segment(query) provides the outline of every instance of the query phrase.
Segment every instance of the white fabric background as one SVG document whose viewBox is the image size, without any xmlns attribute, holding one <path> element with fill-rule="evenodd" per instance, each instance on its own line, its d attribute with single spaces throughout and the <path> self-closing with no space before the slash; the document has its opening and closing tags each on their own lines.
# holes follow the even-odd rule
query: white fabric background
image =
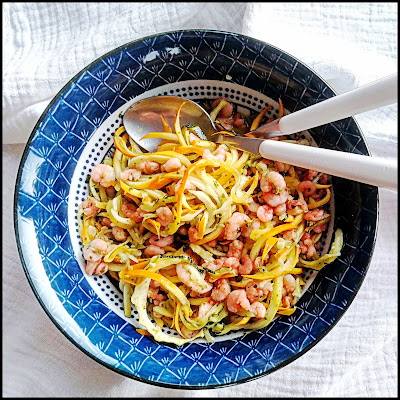
<svg viewBox="0 0 400 400">
<path fill-rule="evenodd" d="M 380 220 L 375 252 L 366 278 L 356 298 L 344 316 L 332 331 L 312 349 L 293 363 L 266 377 L 234 387 L 198 391 L 165 389 L 137 382 L 119 375 L 99 365 L 73 346 L 50 321 L 34 296 L 22 270 L 12 229 L 13 197 L 18 165 L 28 136 L 47 104 L 68 80 L 93 60 L 116 47 L 142 36 L 175 29 L 196 28 L 218 29 L 241 33 L 263 40 L 283 49 L 311 66 L 340 93 L 397 71 L 397 3 L 58 3 L 3 3 L 3 233 L 3 261 L 3 396 L 34 397 L 261 397 L 397 397 L 397 292 L 397 223 L 397 192 L 380 188 Z M 397 104 L 356 116 L 374 156 L 397 159 Z"/>
</svg>

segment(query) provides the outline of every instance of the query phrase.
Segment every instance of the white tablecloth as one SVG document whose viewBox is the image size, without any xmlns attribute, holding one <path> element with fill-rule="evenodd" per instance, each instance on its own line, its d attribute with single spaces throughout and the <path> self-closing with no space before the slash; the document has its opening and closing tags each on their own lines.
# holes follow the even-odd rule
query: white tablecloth
<svg viewBox="0 0 400 400">
<path fill-rule="evenodd" d="M 93 60 L 116 47 L 140 37 L 159 32 L 177 29 L 194 28 L 218 29 L 241 33 L 261 39 L 287 51 L 312 67 L 340 93 L 397 71 L 397 3 L 115 3 L 3 3 L 3 320 L 3 396 L 34 397 L 256 397 L 348 397 L 397 397 L 397 223 L 397 192 L 380 188 L 380 220 L 375 252 L 366 278 L 355 300 L 335 328 L 316 346 L 296 361 L 266 377 L 234 387 L 198 391 L 165 389 L 137 382 L 102 367 L 73 346 L 52 323 L 40 306 L 26 280 L 18 255 L 13 230 L 13 195 L 17 170 L 27 137 L 49 101 L 68 80 Z M 356 116 L 374 156 L 397 158 L 397 104 Z"/>
</svg>

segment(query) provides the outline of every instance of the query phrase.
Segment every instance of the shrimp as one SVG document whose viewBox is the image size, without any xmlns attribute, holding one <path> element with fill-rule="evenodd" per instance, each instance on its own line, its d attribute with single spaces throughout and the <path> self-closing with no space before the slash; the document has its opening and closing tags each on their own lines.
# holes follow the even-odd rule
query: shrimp
<svg viewBox="0 0 400 400">
<path fill-rule="evenodd" d="M 222 278 L 223 279 L 219 279 L 214 283 L 214 287 L 212 290 L 211 294 L 211 298 L 216 301 L 219 302 L 223 301 L 228 296 L 231 291 L 231 288 L 228 279 Z"/>
<path fill-rule="evenodd" d="M 252 312 L 253 313 L 255 318 L 264 318 L 266 313 L 266 309 L 264 305 L 260 302 L 254 302 L 250 307 L 250 312 Z"/>
<path fill-rule="evenodd" d="M 305 180 L 310 180 L 314 178 L 318 175 L 319 172 L 314 170 L 307 170 L 307 171 L 304 175 L 302 180 L 307 181 Z"/>
<path fill-rule="evenodd" d="M 229 251 L 228 249 L 227 257 L 233 257 L 239 259 L 241 258 L 241 255 L 244 245 L 241 241 L 237 240 L 234 240 L 229 246 Z"/>
<path fill-rule="evenodd" d="M 213 261 L 205 261 L 202 265 L 202 267 L 208 269 L 212 271 L 216 271 L 219 269 L 223 268 L 224 264 L 224 258 L 220 258 Z"/>
<path fill-rule="evenodd" d="M 228 258 L 223 258 L 224 261 L 223 266 L 225 268 L 231 268 L 235 270 L 239 270 L 240 266 L 240 263 L 238 259 L 234 257 L 226 257 Z"/>
<path fill-rule="evenodd" d="M 300 253 L 302 254 L 306 254 L 306 258 L 312 258 L 317 252 L 312 241 L 311 236 L 311 235 L 307 232 L 303 234 L 302 238 L 299 243 L 300 249 Z"/>
<path fill-rule="evenodd" d="M 157 209 L 156 212 L 157 216 L 156 221 L 160 223 L 162 227 L 163 226 L 166 226 L 171 223 L 173 222 L 173 214 L 171 210 L 166 206 L 165 206 Z"/>
<path fill-rule="evenodd" d="M 257 301 L 260 301 L 261 298 L 267 296 L 269 292 L 271 292 L 273 288 L 270 280 L 266 280 L 254 285 L 254 284 L 249 286 L 245 288 L 247 297 L 249 299 L 250 303 L 253 303 Z"/>
<path fill-rule="evenodd" d="M 135 181 L 139 180 L 141 173 L 142 172 L 135 168 L 136 169 L 127 169 L 121 172 L 119 176 L 120 179 L 123 180 Z"/>
<path fill-rule="evenodd" d="M 100 220 L 100 224 L 109 228 L 113 227 L 112 226 L 111 223 L 112 223 L 110 219 L 106 217 L 102 217 Z"/>
<path fill-rule="evenodd" d="M 283 203 L 279 205 L 273 209 L 274 214 L 279 216 L 285 213 L 286 211 L 286 205 L 287 204 Z"/>
<path fill-rule="evenodd" d="M 322 174 L 319 179 L 319 183 L 324 185 L 327 184 L 327 183 L 329 179 L 329 175 L 327 174 Z"/>
<path fill-rule="evenodd" d="M 158 286 L 157 288 L 150 287 L 148 291 L 148 297 L 152 299 L 153 299 L 153 304 L 155 305 L 159 305 L 162 301 L 166 300 L 166 296 L 160 293 L 159 294 L 159 290 Z"/>
<path fill-rule="evenodd" d="M 190 289 L 202 294 L 211 290 L 214 287 L 208 282 L 204 281 L 205 284 L 201 286 L 195 282 L 191 280 L 191 274 L 184 268 L 184 264 L 181 263 L 177 264 L 176 269 L 177 275 L 182 282 L 187 285 Z"/>
<path fill-rule="evenodd" d="M 263 200 L 270 206 L 272 207 L 276 207 L 280 205 L 281 204 L 286 202 L 288 197 L 288 192 L 285 190 L 278 194 L 274 194 L 271 190 L 271 192 L 264 192 L 262 196 Z"/>
<path fill-rule="evenodd" d="M 240 113 L 235 113 L 233 117 L 233 126 L 240 129 L 243 129 L 247 127 L 246 123 L 243 117 Z"/>
<path fill-rule="evenodd" d="M 199 238 L 199 234 L 198 229 L 194 227 L 190 227 L 188 231 L 189 241 L 192 243 L 198 240 Z"/>
<path fill-rule="evenodd" d="M 108 186 L 110 187 L 106 187 L 105 190 L 106 193 L 109 198 L 113 198 L 114 197 L 116 192 L 114 187 L 112 186 Z"/>
<path fill-rule="evenodd" d="M 265 206 L 260 206 L 257 211 L 257 216 L 261 222 L 267 222 L 272 220 L 273 216 L 274 209 L 268 205 L 263 205 Z"/>
<path fill-rule="evenodd" d="M 152 235 L 154 236 L 150 237 L 149 242 L 150 245 L 154 245 L 158 247 L 163 248 L 170 245 L 174 242 L 174 235 L 170 235 L 159 239 L 157 235 Z"/>
<path fill-rule="evenodd" d="M 275 171 L 270 171 L 265 175 L 261 178 L 260 185 L 261 190 L 264 192 L 268 192 L 273 191 L 275 195 L 276 194 L 282 192 L 286 187 L 286 183 L 282 175 Z"/>
<path fill-rule="evenodd" d="M 165 250 L 157 246 L 153 245 L 149 245 L 149 246 L 145 248 L 143 254 L 147 257 L 152 257 L 158 255 L 163 255 L 165 252 Z"/>
<path fill-rule="evenodd" d="M 245 237 L 249 237 L 251 233 L 254 229 L 259 229 L 261 225 L 259 220 L 254 220 L 250 226 L 246 226 L 242 227 L 242 236 Z"/>
<path fill-rule="evenodd" d="M 300 182 L 297 186 L 297 190 L 300 190 L 298 191 L 303 192 L 304 196 L 308 197 L 312 195 L 316 192 L 316 187 L 314 183 L 308 180 Z"/>
<path fill-rule="evenodd" d="M 174 158 L 170 158 L 163 166 L 162 164 L 161 170 L 167 172 L 167 173 L 172 172 L 178 171 L 182 166 L 181 161 L 176 157 L 172 157 Z"/>
<path fill-rule="evenodd" d="M 96 199 L 90 196 L 82 203 L 83 213 L 88 217 L 96 216 L 100 209 L 96 206 Z"/>
<path fill-rule="evenodd" d="M 237 239 L 240 235 L 242 226 L 245 226 L 245 221 L 250 220 L 250 218 L 245 214 L 238 212 L 234 212 L 230 218 L 228 220 L 225 227 L 224 234 L 224 239 L 229 240 L 233 240 Z"/>
<path fill-rule="evenodd" d="M 314 222 L 319 221 L 325 218 L 325 214 L 324 210 L 320 209 L 313 209 L 315 210 L 308 211 L 304 216 L 304 218 L 305 220 Z"/>
<path fill-rule="evenodd" d="M 250 212 L 255 213 L 257 213 L 258 209 L 260 206 L 260 204 L 259 204 L 253 200 L 252 199 L 251 203 L 248 204 L 248 208 Z"/>
<path fill-rule="evenodd" d="M 250 311 L 251 307 L 249 300 L 247 299 L 246 292 L 244 289 L 240 289 L 230 292 L 226 299 L 226 304 L 229 311 L 233 313 L 237 313 L 241 311 L 241 310 L 245 310 Z"/>
<path fill-rule="evenodd" d="M 290 166 L 290 164 L 283 163 L 278 161 L 275 161 L 274 164 L 277 171 L 282 172 L 287 172 L 289 170 Z"/>
<path fill-rule="evenodd" d="M 326 224 L 319 225 L 312 229 L 315 233 L 321 233 L 327 229 L 327 224 L 325 223 Z"/>
<path fill-rule="evenodd" d="M 105 255 L 110 251 L 110 247 L 108 243 L 101 239 L 93 239 L 88 245 L 84 246 L 83 251 L 83 255 L 86 261 L 98 261 Z"/>
<path fill-rule="evenodd" d="M 282 238 L 289 241 L 295 241 L 297 237 L 296 230 L 297 229 L 292 229 L 290 230 L 284 231 L 282 234 Z"/>
<path fill-rule="evenodd" d="M 96 261 L 87 261 L 85 268 L 86 271 L 88 275 L 101 275 L 105 274 L 108 270 L 108 266 L 107 263 L 103 262 L 100 260 Z"/>
<path fill-rule="evenodd" d="M 189 181 L 188 180 L 185 184 L 185 189 L 188 190 L 195 190 L 196 188 L 196 186 L 192 183 Z M 174 189 L 175 193 L 178 192 L 179 189 L 182 183 L 182 182 L 181 178 L 176 184 Z"/>
<path fill-rule="evenodd" d="M 206 315 L 211 309 L 214 304 L 214 301 L 212 300 L 208 302 L 206 302 L 201 304 L 198 311 L 198 319 L 201 319 L 205 317 Z"/>
<path fill-rule="evenodd" d="M 283 287 L 285 288 L 286 292 L 287 293 L 291 293 L 295 290 L 296 286 L 296 280 L 293 275 L 289 274 L 285 274 L 283 278 Z"/>
<path fill-rule="evenodd" d="M 112 187 L 111 182 L 115 181 L 116 178 L 114 169 L 112 166 L 104 164 L 98 164 L 96 165 L 95 165 L 91 173 L 91 177 L 93 181 L 94 182 L 98 183 L 102 186 L 106 188 L 110 186 Z"/>
<path fill-rule="evenodd" d="M 302 211 L 307 212 L 308 210 L 308 206 L 304 199 L 300 199 L 298 200 L 288 200 L 286 203 L 287 209 L 287 213 L 291 215 L 295 215 L 299 213 L 297 211 L 294 207 L 300 206 L 298 207 L 300 207 Z"/>
<path fill-rule="evenodd" d="M 291 303 L 293 299 L 293 297 L 290 293 L 288 296 L 283 296 L 282 301 L 282 307 L 287 308 L 291 306 Z"/>
<path fill-rule="evenodd" d="M 190 339 L 197 335 L 200 331 L 201 330 L 192 330 L 186 327 L 185 325 L 181 324 L 180 325 L 180 329 L 184 338 L 189 339 Z"/>
<path fill-rule="evenodd" d="M 254 263 L 250 258 L 248 255 L 244 255 L 241 259 L 241 264 L 239 267 L 239 273 L 243 275 L 245 275 L 251 273 L 254 268 Z"/>
<path fill-rule="evenodd" d="M 142 172 L 146 174 L 152 174 L 160 172 L 160 164 L 156 163 L 158 162 L 148 161 L 143 161 L 137 165 L 137 169 Z"/>
<path fill-rule="evenodd" d="M 233 112 L 234 108 L 232 104 L 229 101 L 229 99 L 222 97 L 216 99 L 212 102 L 211 107 L 213 109 L 215 109 L 221 101 L 225 100 L 228 104 L 226 105 L 219 111 L 218 116 L 226 118 L 231 116 Z"/>
<path fill-rule="evenodd" d="M 213 248 L 217 246 L 217 241 L 218 240 L 214 239 L 204 244 L 208 245 L 208 246 Z"/>
<path fill-rule="evenodd" d="M 129 218 L 133 221 L 136 222 L 141 222 L 143 219 L 143 215 L 147 212 L 143 210 L 139 207 L 139 208 L 135 205 L 131 203 L 123 203 L 121 206 L 121 212 L 123 216 Z"/>
<path fill-rule="evenodd" d="M 223 148 L 219 147 L 218 149 L 213 152 L 215 153 L 211 153 L 210 150 L 206 149 L 203 152 L 202 158 L 204 159 L 208 159 L 212 160 L 213 159 L 223 161 L 225 161 L 226 153 L 226 152 Z"/>
<path fill-rule="evenodd" d="M 128 235 L 127 231 L 124 229 L 117 226 L 113 226 L 115 227 L 112 227 L 112 234 L 115 239 L 116 240 L 122 242 L 126 240 Z"/>
<path fill-rule="evenodd" d="M 205 293 L 203 293 L 201 294 L 195 291 L 191 290 L 189 293 L 189 296 L 193 298 L 199 298 L 206 297 L 210 296 L 212 291 L 211 290 Z"/>
</svg>

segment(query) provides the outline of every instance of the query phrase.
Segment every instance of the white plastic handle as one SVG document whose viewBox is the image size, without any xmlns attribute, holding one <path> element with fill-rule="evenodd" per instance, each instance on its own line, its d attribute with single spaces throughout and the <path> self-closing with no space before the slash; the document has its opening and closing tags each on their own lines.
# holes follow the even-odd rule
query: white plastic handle
<svg viewBox="0 0 400 400">
<path fill-rule="evenodd" d="M 365 112 L 370 110 L 375 109 L 397 102 L 397 73 L 378 80 L 345 93 L 320 102 L 316 104 L 282 117 L 278 122 L 279 128 L 283 135 L 288 135 L 315 127 Z"/>
<path fill-rule="evenodd" d="M 376 186 L 389 188 L 397 190 L 397 161 L 390 161 L 383 159 L 339 151 L 309 146 L 303 146 L 296 144 L 270 140 L 264 140 L 259 147 L 260 155 L 264 158 L 318 171 L 359 182 L 370 184 Z"/>
</svg>

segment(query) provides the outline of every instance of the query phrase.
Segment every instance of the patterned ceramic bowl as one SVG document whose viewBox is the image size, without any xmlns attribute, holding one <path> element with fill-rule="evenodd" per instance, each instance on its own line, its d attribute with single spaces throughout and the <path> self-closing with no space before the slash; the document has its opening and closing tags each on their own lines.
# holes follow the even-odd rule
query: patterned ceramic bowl
<svg viewBox="0 0 400 400">
<path fill-rule="evenodd" d="M 275 107 L 280 97 L 289 113 L 336 95 L 332 89 L 317 75 L 300 61 L 273 46 L 245 36 L 225 32 L 193 30 L 160 34 L 132 42 L 114 50 L 95 61 L 74 77 L 54 98 L 41 117 L 30 136 L 20 165 L 15 194 L 15 230 L 22 264 L 34 292 L 45 311 L 63 334 L 85 353 L 103 365 L 123 375 L 145 382 L 167 387 L 191 389 L 211 388 L 240 383 L 268 374 L 296 359 L 310 349 L 330 331 L 352 302 L 365 276 L 373 251 L 377 221 L 378 192 L 376 187 L 333 177 L 335 213 L 325 244 L 329 247 L 330 233 L 336 227 L 343 229 L 345 240 L 341 256 L 319 273 L 307 276 L 309 288 L 298 302 L 296 312 L 290 316 L 281 316 L 268 326 L 258 331 L 241 333 L 209 343 L 201 341 L 178 347 L 157 343 L 135 331 L 137 320 L 135 309 L 131 318 L 124 317 L 121 293 L 106 276 L 89 277 L 85 274 L 77 225 L 77 207 L 87 194 L 86 178 L 92 167 L 113 150 L 112 134 L 121 123 L 121 112 L 139 98 L 154 95 L 173 94 L 197 100 L 226 96 L 241 106 L 257 111 L 269 104 Z M 353 117 L 308 131 L 318 146 L 361 154 L 369 154 L 364 138 Z"/>
</svg>

